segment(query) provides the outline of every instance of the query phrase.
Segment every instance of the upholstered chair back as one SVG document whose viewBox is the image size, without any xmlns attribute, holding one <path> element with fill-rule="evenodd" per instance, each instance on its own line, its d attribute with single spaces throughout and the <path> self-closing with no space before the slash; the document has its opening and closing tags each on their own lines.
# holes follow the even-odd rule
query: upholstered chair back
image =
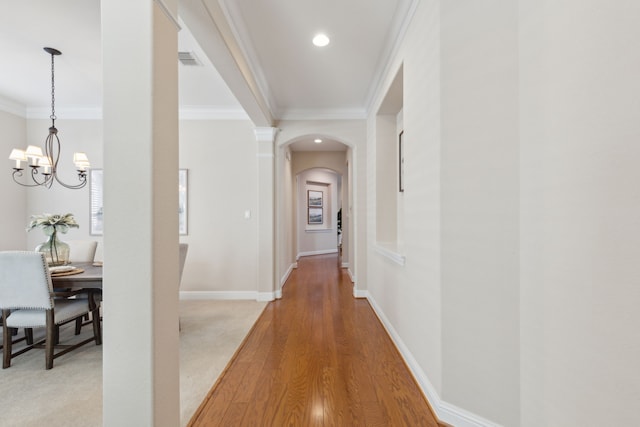
<svg viewBox="0 0 640 427">
<path fill-rule="evenodd" d="M 71 240 L 65 242 L 70 246 L 69 259 L 70 262 L 93 262 L 95 255 L 97 247 L 97 241 L 89 240 Z"/>
<path fill-rule="evenodd" d="M 44 254 L 38 252 L 16 251 L 2 251 L 0 255 L 0 309 L 36 309 L 47 310 L 53 308 L 52 289 L 51 278 Z"/>
</svg>

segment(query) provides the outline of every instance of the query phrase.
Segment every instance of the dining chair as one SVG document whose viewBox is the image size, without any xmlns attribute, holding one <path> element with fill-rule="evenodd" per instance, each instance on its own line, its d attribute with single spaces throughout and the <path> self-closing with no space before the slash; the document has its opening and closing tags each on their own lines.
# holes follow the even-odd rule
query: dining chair
<svg viewBox="0 0 640 427">
<path fill-rule="evenodd" d="M 69 263 L 93 262 L 97 248 L 98 242 L 93 240 L 71 240 L 65 241 L 69 246 L 70 250 L 69 255 Z M 55 289 L 55 296 L 58 298 L 81 298 L 85 295 L 77 295 L 77 293 L 69 293 L 68 290 L 60 289 Z M 78 319 L 76 322 L 76 335 L 80 334 L 81 328 L 82 325 L 91 323 L 89 316 L 85 315 L 83 319 Z"/>
<path fill-rule="evenodd" d="M 69 259 L 70 262 L 93 262 L 95 255 L 98 243 L 97 241 L 89 240 L 71 240 L 65 242 L 70 246 Z"/>
<path fill-rule="evenodd" d="M 101 242 L 97 242 L 97 245 L 93 260 L 93 262 L 103 263 L 104 259 L 104 244 Z"/>
<path fill-rule="evenodd" d="M 0 308 L 2 312 L 3 334 L 3 369 L 11 366 L 11 359 L 35 347 L 40 347 L 44 342 L 46 370 L 52 368 L 54 359 L 92 341 L 101 344 L 99 317 L 95 314 L 96 308 L 92 299 L 66 299 L 54 298 L 50 272 L 43 253 L 38 252 L 16 251 L 2 251 L 0 255 Z M 80 318 L 89 312 L 93 312 L 93 336 L 77 343 L 64 346 L 56 353 L 53 346 L 59 341 L 60 326 Z M 22 328 L 45 328 L 46 334 L 44 339 L 13 352 L 11 336 L 12 330 Z"/>
<path fill-rule="evenodd" d="M 24 328 L 24 336 L 19 336 L 19 329 L 13 329 L 9 332 L 12 340 L 12 344 L 16 344 L 20 342 L 24 341 L 28 344 L 33 344 L 33 331 L 29 328 Z M 2 317 L 0 313 L 0 326 L 4 325 L 3 324 Z M 0 342 L 0 350 L 4 348 L 3 342 Z"/>
</svg>

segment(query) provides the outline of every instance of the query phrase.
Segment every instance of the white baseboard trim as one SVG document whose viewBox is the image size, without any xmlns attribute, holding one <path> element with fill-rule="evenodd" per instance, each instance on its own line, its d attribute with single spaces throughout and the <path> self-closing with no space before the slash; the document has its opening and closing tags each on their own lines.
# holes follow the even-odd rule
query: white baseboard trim
<svg viewBox="0 0 640 427">
<path fill-rule="evenodd" d="M 480 416 L 472 413 L 466 410 L 441 400 L 440 405 L 440 409 L 441 413 L 437 414 L 440 420 L 455 426 L 458 427 L 503 427 L 499 424 L 495 423 Z"/>
<path fill-rule="evenodd" d="M 353 291 L 353 296 L 356 298 L 368 298 L 369 296 L 368 291 L 366 290 L 360 290 L 355 287 L 355 285 L 354 284 Z"/>
<path fill-rule="evenodd" d="M 297 256 L 297 260 L 301 257 L 308 256 L 319 255 L 336 253 L 338 252 L 337 247 L 336 249 L 323 250 L 304 252 L 300 252 Z"/>
<path fill-rule="evenodd" d="M 283 287 L 290 275 L 294 268 L 297 268 L 297 263 L 292 263 L 282 277 L 280 281 L 280 286 Z"/>
<path fill-rule="evenodd" d="M 258 296 L 258 293 L 254 291 L 180 291 L 179 296 L 179 300 L 257 300 Z"/>
<path fill-rule="evenodd" d="M 282 297 L 282 289 L 280 289 L 275 291 L 275 298 L 277 299 L 281 299 Z"/>
<path fill-rule="evenodd" d="M 434 387 L 411 353 L 395 330 L 373 297 L 366 291 L 355 291 L 368 299 L 376 314 L 389 334 L 418 383 L 439 420 L 457 427 L 501 427 L 500 425 L 486 419 L 442 400 Z"/>
<path fill-rule="evenodd" d="M 341 266 L 341 268 L 349 268 L 349 263 L 342 263 Z"/>
<path fill-rule="evenodd" d="M 349 267 L 347 270 L 347 272 L 348 274 L 352 283 L 356 283 L 356 279 L 354 274 L 353 273 Z"/>
<path fill-rule="evenodd" d="M 258 291 L 256 300 L 258 301 L 265 302 L 274 301 L 276 298 L 276 292 L 271 291 L 273 292 L 259 292 Z"/>
</svg>

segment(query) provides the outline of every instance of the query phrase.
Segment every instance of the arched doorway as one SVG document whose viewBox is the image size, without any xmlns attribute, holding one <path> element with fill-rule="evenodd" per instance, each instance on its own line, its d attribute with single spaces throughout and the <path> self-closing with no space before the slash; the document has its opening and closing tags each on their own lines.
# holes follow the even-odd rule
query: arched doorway
<svg viewBox="0 0 640 427">
<path fill-rule="evenodd" d="M 355 147 L 328 135 L 306 134 L 278 144 L 276 167 L 276 211 L 277 269 L 280 281 L 276 295 L 280 298 L 282 287 L 291 271 L 295 268 L 299 256 L 337 252 L 341 254 L 340 260 L 342 268 L 347 268 L 350 276 L 354 279 L 354 225 L 351 213 L 354 198 L 352 169 Z M 309 195 L 323 198 L 321 202 L 316 200 L 309 203 Z M 338 212 L 341 216 L 341 235 L 338 234 Z M 314 144 L 314 139 L 323 139 L 322 144 Z"/>
<path fill-rule="evenodd" d="M 331 169 L 320 167 L 313 167 L 299 172 L 295 177 L 295 188 L 294 201 L 296 216 L 296 237 L 297 247 L 296 260 L 303 256 L 333 253 L 339 253 L 342 238 L 341 220 L 339 223 L 339 212 L 341 218 L 341 211 L 343 204 L 343 174 Z"/>
</svg>

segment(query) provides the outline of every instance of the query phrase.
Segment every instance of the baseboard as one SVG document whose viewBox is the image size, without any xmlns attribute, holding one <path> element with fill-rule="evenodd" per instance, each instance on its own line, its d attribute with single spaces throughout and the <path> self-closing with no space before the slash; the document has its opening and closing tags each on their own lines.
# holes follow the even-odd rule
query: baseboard
<svg viewBox="0 0 640 427">
<path fill-rule="evenodd" d="M 456 427 L 502 427 L 501 425 L 493 422 L 473 413 L 441 400 L 440 405 L 440 414 L 438 414 L 439 419 Z"/>
<path fill-rule="evenodd" d="M 347 268 L 348 270 L 349 266 L 349 263 L 344 262 L 341 264 L 341 268 Z"/>
<path fill-rule="evenodd" d="M 426 375 L 391 324 L 380 307 L 372 296 L 366 291 L 355 291 L 360 295 L 367 298 L 375 312 L 390 336 L 419 385 L 432 408 L 438 420 L 456 427 L 501 427 L 500 425 L 486 419 L 442 400 L 434 387 Z"/>
<path fill-rule="evenodd" d="M 272 301 L 277 298 L 281 298 L 281 291 L 269 292 L 241 291 L 180 291 L 179 296 L 179 300 L 246 300 L 267 301 Z"/>
<path fill-rule="evenodd" d="M 354 274 L 353 273 L 349 267 L 347 270 L 347 272 L 348 274 L 352 283 L 356 283 L 356 279 Z"/>
<path fill-rule="evenodd" d="M 320 255 L 338 253 L 337 247 L 336 249 L 320 250 L 317 251 L 301 252 L 297 255 L 297 260 L 301 257 L 307 256 Z"/>
<path fill-rule="evenodd" d="M 292 263 L 282 277 L 280 281 L 280 287 L 282 288 L 286 282 L 290 275 L 293 270 L 293 269 L 297 268 L 297 263 Z"/>
<path fill-rule="evenodd" d="M 354 284 L 353 290 L 353 294 L 355 298 L 368 298 L 369 296 L 368 291 L 366 290 L 360 290 L 355 287 L 355 285 Z"/>
<path fill-rule="evenodd" d="M 259 292 L 258 291 L 256 300 L 259 301 L 263 302 L 267 302 L 274 301 L 276 298 L 276 292 Z"/>
<path fill-rule="evenodd" d="M 180 291 L 179 296 L 180 300 L 257 300 L 258 296 L 258 293 L 254 291 Z"/>
</svg>

